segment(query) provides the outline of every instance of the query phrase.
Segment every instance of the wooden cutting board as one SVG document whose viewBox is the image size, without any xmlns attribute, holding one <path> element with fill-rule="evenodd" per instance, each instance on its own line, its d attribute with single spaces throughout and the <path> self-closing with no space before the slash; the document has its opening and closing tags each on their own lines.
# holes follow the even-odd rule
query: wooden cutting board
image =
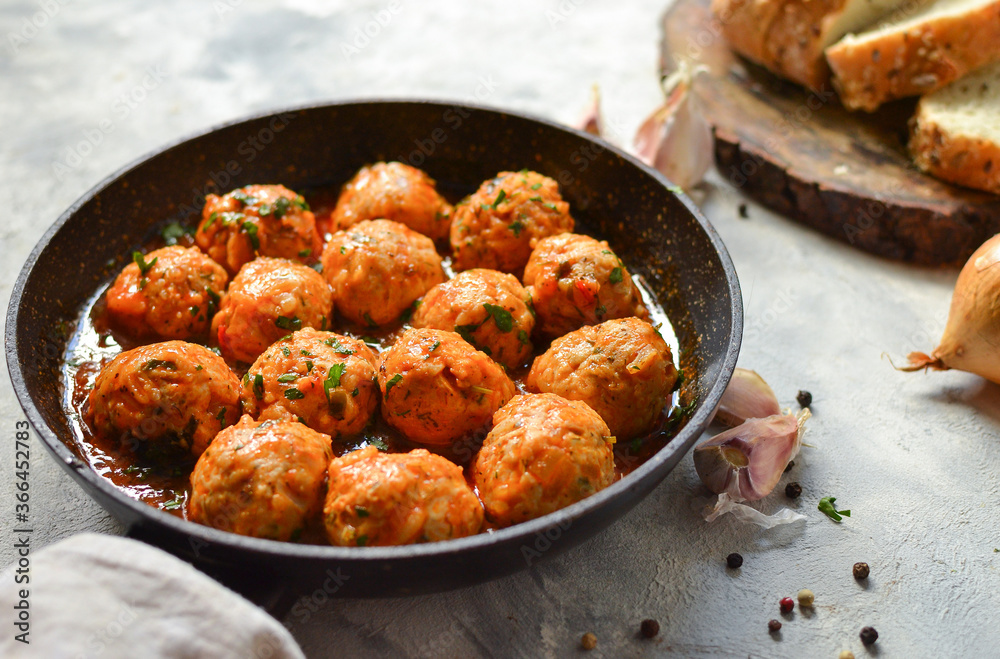
<svg viewBox="0 0 1000 659">
<path fill-rule="evenodd" d="M 915 106 L 914 99 L 893 103 L 873 114 L 848 112 L 840 104 L 831 88 L 815 93 L 781 79 L 730 52 L 705 0 L 677 0 L 664 16 L 661 70 L 666 76 L 683 60 L 706 67 L 693 86 L 714 132 L 716 165 L 726 180 L 765 206 L 864 250 L 890 258 L 928 265 L 960 265 L 986 239 L 1000 231 L 1000 196 L 957 187 L 928 176 L 916 169 L 906 153 L 907 124 Z"/>
</svg>

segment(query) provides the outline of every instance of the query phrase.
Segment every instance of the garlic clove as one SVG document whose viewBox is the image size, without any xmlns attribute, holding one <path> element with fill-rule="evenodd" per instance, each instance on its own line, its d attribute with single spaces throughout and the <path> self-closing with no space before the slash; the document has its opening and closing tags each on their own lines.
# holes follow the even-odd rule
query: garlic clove
<svg viewBox="0 0 1000 659">
<path fill-rule="evenodd" d="M 634 139 L 634 148 L 637 156 L 646 164 L 658 170 L 674 183 L 688 190 L 701 181 L 712 164 L 714 151 L 712 130 L 705 118 L 692 87 L 695 74 L 687 64 L 682 62 L 678 69 L 664 81 L 666 100 L 663 106 L 654 111 L 641 125 Z"/>
<path fill-rule="evenodd" d="M 693 454 L 696 470 L 703 483 L 715 494 L 726 492 L 734 501 L 753 501 L 765 497 L 774 489 L 788 463 L 798 453 L 805 422 L 812 415 L 808 409 L 803 409 L 797 414 L 779 414 L 760 419 L 751 419 L 704 442 L 695 448 Z"/>
<path fill-rule="evenodd" d="M 592 85 L 591 100 L 578 120 L 571 126 L 599 137 L 603 137 L 603 126 L 604 124 L 600 108 L 600 103 L 601 99 L 598 84 Z"/>
<path fill-rule="evenodd" d="M 780 406 L 772 389 L 761 376 L 754 371 L 748 369 L 736 368 L 720 402 L 714 419 L 730 427 L 736 427 L 748 419 L 764 418 L 781 413 Z"/>
<path fill-rule="evenodd" d="M 930 368 L 936 370 L 956 369 L 976 374 L 996 383 L 1000 383 L 1000 351 L 996 350 L 1000 342 L 1000 245 L 1000 233 L 985 242 L 970 258 L 961 271 L 955 286 L 945 330 L 938 346 L 930 355 L 918 352 L 911 353 L 908 357 L 910 365 L 899 370 L 912 371 Z"/>
</svg>

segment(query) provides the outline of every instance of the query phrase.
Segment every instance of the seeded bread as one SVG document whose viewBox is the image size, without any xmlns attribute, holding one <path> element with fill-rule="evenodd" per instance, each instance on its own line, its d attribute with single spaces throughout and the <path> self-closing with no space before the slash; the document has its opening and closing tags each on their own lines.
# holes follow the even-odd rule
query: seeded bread
<svg viewBox="0 0 1000 659">
<path fill-rule="evenodd" d="M 911 125 L 910 151 L 917 165 L 925 171 L 939 178 L 961 185 L 1000 194 L 1000 61 L 986 66 L 922 98 Z"/>
<path fill-rule="evenodd" d="M 923 0 L 712 0 L 712 11 L 721 26 L 723 35 L 734 50 L 781 76 L 816 90 L 828 89 L 830 72 L 824 56 L 824 50 L 849 32 L 864 28 L 904 3 Z"/>
<path fill-rule="evenodd" d="M 833 73 L 833 82 L 846 108 L 872 111 L 885 102 L 903 97 L 920 95 L 937 89 L 979 67 L 1000 58 L 1000 0 L 938 0 L 932 4 L 916 6 L 907 3 L 870 29 L 858 34 L 849 34 L 826 50 L 826 58 Z"/>
</svg>

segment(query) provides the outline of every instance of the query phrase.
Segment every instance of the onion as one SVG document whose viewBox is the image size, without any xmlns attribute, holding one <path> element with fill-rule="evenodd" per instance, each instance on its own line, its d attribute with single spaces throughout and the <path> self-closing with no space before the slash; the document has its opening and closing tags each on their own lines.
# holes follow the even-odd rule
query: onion
<svg viewBox="0 0 1000 659">
<path fill-rule="evenodd" d="M 930 355 L 916 351 L 908 355 L 909 366 L 900 368 L 904 372 L 924 369 L 943 370 L 954 369 L 973 373 L 1000 384 L 1000 233 L 985 242 L 970 258 L 960 272 L 955 288 L 944 333 L 939 344 Z"/>
</svg>

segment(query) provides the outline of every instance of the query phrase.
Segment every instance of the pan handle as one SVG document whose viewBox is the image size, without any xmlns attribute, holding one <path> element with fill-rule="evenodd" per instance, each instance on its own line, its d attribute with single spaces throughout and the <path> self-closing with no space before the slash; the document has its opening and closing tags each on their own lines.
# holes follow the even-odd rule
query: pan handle
<svg viewBox="0 0 1000 659">
<path fill-rule="evenodd" d="M 293 584 L 267 570 L 244 568 L 211 560 L 193 555 L 188 547 L 183 547 L 154 528 L 141 522 L 128 525 L 124 535 L 161 549 L 190 564 L 195 568 L 257 605 L 280 621 L 291 609 L 298 597 Z"/>
</svg>

